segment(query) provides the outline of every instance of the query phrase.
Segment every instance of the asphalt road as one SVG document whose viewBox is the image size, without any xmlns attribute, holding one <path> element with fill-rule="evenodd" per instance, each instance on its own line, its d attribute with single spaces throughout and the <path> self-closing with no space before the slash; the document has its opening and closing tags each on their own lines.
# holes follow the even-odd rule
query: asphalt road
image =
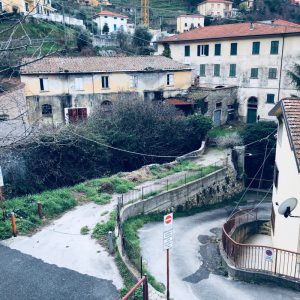
<svg viewBox="0 0 300 300">
<path fill-rule="evenodd" d="M 55 300 L 66 299 L 111 300 L 119 299 L 118 291 L 111 281 L 100 279 L 90 276 L 81 274 L 77 272 L 45 263 L 38 259 L 2 245 L 0 245 L 0 299 L 3 300 Z"/>
<path fill-rule="evenodd" d="M 283 300 L 300 300 L 300 295 L 298 292 L 270 285 L 270 286 L 246 283 L 239 281 L 235 281 L 220 274 L 222 270 L 218 269 L 218 257 L 217 244 L 215 238 L 220 233 L 220 229 L 226 218 L 231 211 L 230 208 L 224 209 L 224 208 L 197 214 L 189 217 L 174 219 L 174 242 L 173 247 L 170 251 L 170 291 L 171 299 L 178 300 L 195 300 L 199 299 L 204 300 L 258 300 L 262 299 Z M 159 281 L 166 284 L 166 255 L 163 249 L 162 240 L 163 222 L 146 224 L 139 232 L 143 258 L 147 263 L 147 268 L 156 278 Z M 263 204 L 264 209 L 263 214 L 269 215 L 270 209 L 270 204 Z"/>
</svg>

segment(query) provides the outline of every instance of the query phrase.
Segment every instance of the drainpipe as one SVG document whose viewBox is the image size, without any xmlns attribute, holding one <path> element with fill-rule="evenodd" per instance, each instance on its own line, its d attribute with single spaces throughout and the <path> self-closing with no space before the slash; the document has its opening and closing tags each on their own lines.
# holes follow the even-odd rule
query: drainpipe
<svg viewBox="0 0 300 300">
<path fill-rule="evenodd" d="M 284 52 L 285 40 L 285 36 L 283 33 L 282 46 L 281 57 L 280 66 L 279 79 L 278 94 L 278 103 L 280 100 L 281 84 L 282 75 L 283 59 Z"/>
</svg>

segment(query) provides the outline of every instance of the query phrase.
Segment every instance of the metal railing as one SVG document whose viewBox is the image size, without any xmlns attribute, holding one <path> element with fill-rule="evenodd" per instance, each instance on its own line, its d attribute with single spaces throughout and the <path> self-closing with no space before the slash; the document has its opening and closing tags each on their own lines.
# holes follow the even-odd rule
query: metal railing
<svg viewBox="0 0 300 300">
<path fill-rule="evenodd" d="M 147 277 L 146 275 L 142 277 L 132 288 L 122 299 L 123 300 L 129 300 L 132 296 L 133 298 L 131 299 L 137 299 L 135 293 L 140 286 L 143 286 L 142 294 L 142 298 L 143 300 L 147 300 L 149 299 L 148 292 L 148 282 Z"/>
<path fill-rule="evenodd" d="M 222 238 L 222 245 L 227 257 L 236 268 L 246 270 L 264 273 L 271 275 L 283 276 L 288 279 L 300 281 L 300 253 L 277 248 L 261 245 L 243 244 L 238 242 L 233 239 L 233 234 L 237 227 L 237 226 L 258 220 L 257 209 L 256 211 L 247 209 L 249 210 L 243 210 L 236 213 L 223 225 Z"/>
</svg>

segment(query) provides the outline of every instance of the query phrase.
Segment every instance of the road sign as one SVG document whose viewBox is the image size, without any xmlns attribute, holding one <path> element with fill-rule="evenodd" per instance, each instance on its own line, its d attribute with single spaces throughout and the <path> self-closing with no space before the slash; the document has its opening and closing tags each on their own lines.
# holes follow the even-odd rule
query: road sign
<svg viewBox="0 0 300 300">
<path fill-rule="evenodd" d="M 1 166 L 0 168 L 0 187 L 3 187 L 4 185 L 2 171 Z"/>
<path fill-rule="evenodd" d="M 265 252 L 265 260 L 271 262 L 273 261 L 273 249 L 266 249 Z"/>
<path fill-rule="evenodd" d="M 164 250 L 168 250 L 168 249 L 172 248 L 173 244 L 173 213 L 171 213 L 164 216 L 164 223 L 163 240 Z"/>
</svg>

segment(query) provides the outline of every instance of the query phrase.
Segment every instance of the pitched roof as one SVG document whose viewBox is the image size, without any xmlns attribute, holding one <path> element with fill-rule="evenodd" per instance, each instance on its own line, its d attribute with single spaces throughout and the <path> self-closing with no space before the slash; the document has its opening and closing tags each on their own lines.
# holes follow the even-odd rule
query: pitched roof
<svg viewBox="0 0 300 300">
<path fill-rule="evenodd" d="M 200 14 L 182 14 L 177 17 L 177 18 L 181 17 L 185 17 L 200 18 L 205 18 L 205 16 Z"/>
<path fill-rule="evenodd" d="M 206 3 L 232 3 L 232 1 L 226 0 L 206 0 L 198 4 L 198 6 Z"/>
<path fill-rule="evenodd" d="M 191 70 L 191 67 L 162 56 L 130 56 L 126 57 L 47 57 L 33 62 L 32 59 L 26 58 L 22 60 L 21 74 L 46 74 L 69 73 L 100 73 L 123 72 L 137 72 L 168 71 L 187 70 Z"/>
<path fill-rule="evenodd" d="M 249 23 L 251 22 L 244 23 L 209 26 L 196 29 L 176 35 L 170 37 L 166 37 L 158 41 L 158 43 L 165 42 L 180 42 L 196 40 L 225 39 L 241 37 L 244 38 L 249 38 L 255 36 L 290 34 L 295 33 L 300 35 L 300 25 L 295 23 L 290 22 L 283 20 L 276 20 L 273 22 L 263 22 Z"/>
<path fill-rule="evenodd" d="M 170 98 L 168 100 L 167 98 L 164 102 L 170 105 L 181 106 L 191 106 L 195 103 L 185 101 L 180 99 Z"/>
<path fill-rule="evenodd" d="M 269 115 L 278 116 L 282 115 L 287 129 L 288 135 L 291 145 L 292 150 L 293 150 L 298 168 L 298 172 L 300 173 L 300 98 L 286 98 L 279 101 L 276 105 L 269 113 Z"/>
<path fill-rule="evenodd" d="M 97 13 L 97 15 L 104 16 L 116 17 L 123 18 L 128 18 L 128 16 L 113 12 L 105 10 L 104 11 Z"/>
</svg>

